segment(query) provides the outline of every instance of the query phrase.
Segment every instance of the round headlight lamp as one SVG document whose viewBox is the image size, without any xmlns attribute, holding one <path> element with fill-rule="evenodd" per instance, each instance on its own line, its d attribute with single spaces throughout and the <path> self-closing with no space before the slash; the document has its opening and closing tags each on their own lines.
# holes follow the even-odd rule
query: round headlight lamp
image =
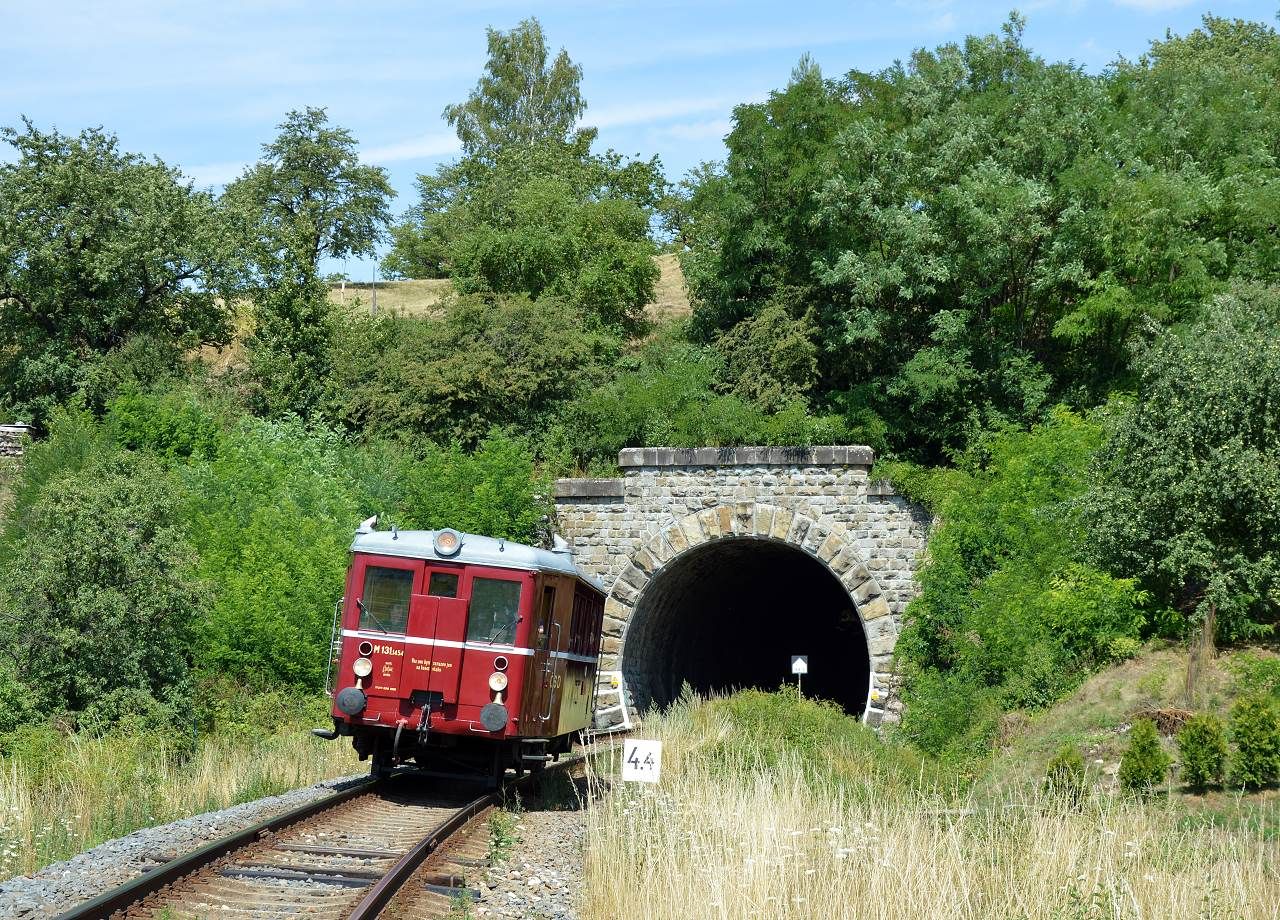
<svg viewBox="0 0 1280 920">
<path fill-rule="evenodd" d="M 505 673 L 499 672 L 495 672 L 490 675 L 488 681 L 489 687 L 494 691 L 499 692 L 505 689 L 508 685 L 508 677 Z"/>
<path fill-rule="evenodd" d="M 363 678 L 369 676 L 373 669 L 372 661 L 366 657 L 361 657 L 356 659 L 353 665 L 353 671 L 357 677 Z"/>
<path fill-rule="evenodd" d="M 444 529 L 437 532 L 433 541 L 434 550 L 439 557 L 453 557 L 460 551 L 462 543 L 461 534 L 451 529 Z"/>
</svg>

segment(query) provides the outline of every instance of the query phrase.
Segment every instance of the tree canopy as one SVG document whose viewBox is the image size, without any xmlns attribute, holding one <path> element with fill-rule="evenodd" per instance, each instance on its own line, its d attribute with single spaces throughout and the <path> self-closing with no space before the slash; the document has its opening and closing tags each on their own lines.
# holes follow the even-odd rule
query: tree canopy
<svg viewBox="0 0 1280 920">
<path fill-rule="evenodd" d="M 563 47 L 551 62 L 541 22 L 531 17 L 507 32 L 491 28 L 487 30 L 488 57 L 484 73 L 465 102 L 446 106 L 443 116 L 456 131 L 466 155 L 491 160 L 510 147 L 531 147 L 547 141 L 566 141 L 587 107 L 580 91 L 582 68 L 572 62 Z"/>
<path fill-rule="evenodd" d="M 188 346 L 225 343 L 231 335 L 225 303 L 241 279 L 242 262 L 221 208 L 208 194 L 197 192 L 165 163 L 120 151 L 117 139 L 101 129 L 89 128 L 74 136 L 41 131 L 27 120 L 22 129 L 0 128 L 0 138 L 14 149 L 16 160 L 0 164 L 0 412 L 42 424 L 55 406 L 85 392 L 103 361 L 143 339 Z M 167 361 L 177 360 L 170 348 Z"/>
</svg>

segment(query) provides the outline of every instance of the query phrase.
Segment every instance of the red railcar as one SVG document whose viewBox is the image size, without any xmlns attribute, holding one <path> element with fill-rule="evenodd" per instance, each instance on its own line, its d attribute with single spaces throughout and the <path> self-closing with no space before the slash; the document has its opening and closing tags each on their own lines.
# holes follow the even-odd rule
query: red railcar
<svg viewBox="0 0 1280 920">
<path fill-rule="evenodd" d="M 456 531 L 376 531 L 366 524 L 358 531 L 335 630 L 334 731 L 316 730 L 323 737 L 350 736 L 361 759 L 371 758 L 374 772 L 384 773 L 410 761 L 428 773 L 484 775 L 496 779 L 508 768 L 535 768 L 565 752 L 592 718 L 604 596 L 600 588 L 576 569 L 569 554 Z"/>
</svg>

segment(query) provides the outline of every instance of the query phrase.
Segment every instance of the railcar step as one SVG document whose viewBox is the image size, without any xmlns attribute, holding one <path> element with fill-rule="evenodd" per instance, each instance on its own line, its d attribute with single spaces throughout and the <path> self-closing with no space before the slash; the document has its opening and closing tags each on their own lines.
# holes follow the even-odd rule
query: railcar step
<svg viewBox="0 0 1280 920">
<path fill-rule="evenodd" d="M 405 855 L 404 851 L 370 848 L 347 848 L 317 845 L 281 842 L 272 844 L 274 849 L 325 855 L 377 858 L 387 858 L 398 859 Z"/>
<path fill-rule="evenodd" d="M 346 876 L 301 872 L 279 871 L 229 867 L 220 871 L 220 876 L 228 878 L 242 878 L 276 881 L 310 881 L 344 887 L 367 887 L 372 884 L 372 880 L 365 878 L 354 878 Z"/>
<path fill-rule="evenodd" d="M 531 762 L 549 762 L 553 760 L 552 754 L 521 754 L 520 757 L 522 761 Z"/>
</svg>

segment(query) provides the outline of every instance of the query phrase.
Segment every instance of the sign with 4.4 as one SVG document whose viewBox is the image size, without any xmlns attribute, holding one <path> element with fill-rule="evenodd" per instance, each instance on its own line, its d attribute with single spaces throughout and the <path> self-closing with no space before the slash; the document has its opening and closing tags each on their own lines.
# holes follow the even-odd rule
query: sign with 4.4
<svg viewBox="0 0 1280 920">
<path fill-rule="evenodd" d="M 661 768 L 661 741 L 628 739 L 623 742 L 622 780 L 654 783 L 658 782 Z"/>
</svg>

